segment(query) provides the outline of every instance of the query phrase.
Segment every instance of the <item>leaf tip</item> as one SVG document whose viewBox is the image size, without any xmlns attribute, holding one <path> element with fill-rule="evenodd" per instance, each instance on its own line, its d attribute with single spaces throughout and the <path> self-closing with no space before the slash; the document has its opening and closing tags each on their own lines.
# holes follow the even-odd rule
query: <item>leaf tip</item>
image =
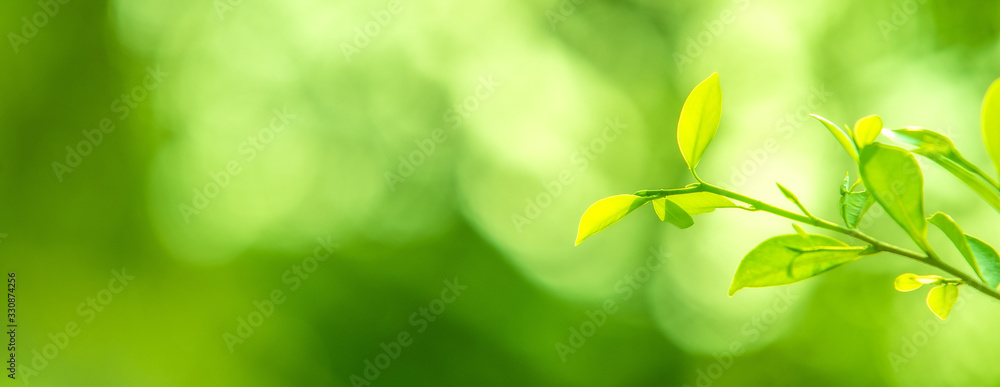
<svg viewBox="0 0 1000 387">
<path fill-rule="evenodd" d="M 784 196 L 789 199 L 795 201 L 792 199 L 796 196 L 789 190 L 778 182 L 775 183 Z"/>
<path fill-rule="evenodd" d="M 792 225 L 797 234 L 803 237 L 804 238 L 808 238 L 808 235 L 798 224 L 794 223 Z"/>
</svg>

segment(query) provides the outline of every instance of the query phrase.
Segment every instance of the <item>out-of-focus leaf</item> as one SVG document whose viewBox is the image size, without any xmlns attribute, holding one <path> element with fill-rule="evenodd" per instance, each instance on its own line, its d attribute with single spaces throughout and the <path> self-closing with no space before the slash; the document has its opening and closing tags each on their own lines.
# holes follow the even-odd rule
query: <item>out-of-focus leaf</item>
<svg viewBox="0 0 1000 387">
<path fill-rule="evenodd" d="M 995 186 L 990 185 L 966 169 L 956 164 L 950 158 L 940 158 L 934 161 L 950 172 L 973 190 L 984 199 L 984 201 L 996 210 L 1000 212 L 1000 193 Z"/>
<path fill-rule="evenodd" d="M 892 219 L 906 231 L 916 244 L 926 251 L 931 251 L 926 239 L 927 231 L 923 205 L 923 177 L 915 158 L 908 152 L 900 148 L 875 143 L 865 148 L 861 155 L 860 172 L 869 192 Z"/>
<path fill-rule="evenodd" d="M 992 184 L 992 179 L 987 176 L 977 167 L 962 156 L 955 146 L 951 139 L 944 135 L 924 128 L 914 127 L 910 127 L 901 129 L 884 130 L 885 133 L 897 141 L 918 147 L 913 153 L 920 154 L 933 160 L 939 157 L 951 159 L 954 163 L 980 176 L 985 180 Z"/>
<path fill-rule="evenodd" d="M 599 200 L 589 207 L 582 216 L 578 229 L 578 233 L 575 244 L 578 245 L 585 239 L 590 236 L 597 233 L 622 219 L 628 214 L 647 202 L 652 198 L 626 194 L 624 195 L 618 195 Z"/>
<path fill-rule="evenodd" d="M 763 242 L 748 253 L 740 263 L 729 291 L 730 296 L 741 289 L 749 287 L 763 287 L 789 284 L 811 277 L 858 258 L 865 248 L 849 246 L 835 239 L 820 235 L 791 234 L 774 237 Z"/>
<path fill-rule="evenodd" d="M 1000 194 L 993 180 L 972 163 L 967 160 L 959 153 L 950 139 L 942 134 L 920 128 L 906 128 L 904 129 L 886 130 L 885 133 L 898 141 L 918 147 L 914 152 L 930 159 L 951 173 L 972 189 L 996 210 L 1000 212 Z"/>
<path fill-rule="evenodd" d="M 894 282 L 894 288 L 899 291 L 903 292 L 907 292 L 915 290 L 926 284 L 934 284 L 943 280 L 943 277 L 936 275 L 926 275 L 922 276 L 911 273 L 906 273 L 897 277 Z"/>
<path fill-rule="evenodd" d="M 984 143 L 995 167 L 995 171 L 1000 172 L 1000 79 L 994 81 L 988 89 L 984 98 L 981 113 L 981 128 Z"/>
<path fill-rule="evenodd" d="M 705 150 L 717 132 L 721 116 L 721 91 L 718 73 L 714 73 L 694 88 L 683 105 L 678 123 L 677 138 L 680 151 L 688 166 L 692 171 L 696 168 Z"/>
<path fill-rule="evenodd" d="M 859 157 L 858 150 L 852 141 L 850 131 L 845 131 L 827 119 L 815 114 L 810 115 L 820 122 L 828 129 L 856 163 L 859 162 Z"/>
<path fill-rule="evenodd" d="M 944 284 L 934 287 L 929 291 L 927 299 L 927 304 L 931 311 L 942 320 L 946 319 L 958 298 L 959 292 L 958 286 L 955 284 Z"/>
<path fill-rule="evenodd" d="M 858 148 L 863 148 L 873 143 L 881 132 L 883 127 L 883 123 L 880 117 L 876 115 L 871 115 L 858 120 L 855 126 L 855 140 Z"/>
<path fill-rule="evenodd" d="M 941 155 L 948 157 L 953 157 L 952 153 L 957 153 L 954 144 L 948 137 L 936 132 L 927 129 L 916 127 L 910 127 L 901 129 L 888 129 L 884 132 L 890 137 L 897 141 L 918 147 L 914 152 L 929 157 Z"/>
</svg>

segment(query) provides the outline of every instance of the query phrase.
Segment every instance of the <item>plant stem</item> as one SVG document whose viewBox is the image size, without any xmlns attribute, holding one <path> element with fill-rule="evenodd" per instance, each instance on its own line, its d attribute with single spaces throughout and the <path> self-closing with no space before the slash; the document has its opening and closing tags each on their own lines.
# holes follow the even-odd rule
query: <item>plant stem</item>
<svg viewBox="0 0 1000 387">
<path fill-rule="evenodd" d="M 945 263 L 932 253 L 926 255 L 911 251 L 876 239 L 858 230 L 846 228 L 822 219 L 800 215 L 729 190 L 703 182 L 697 185 L 681 189 L 647 190 L 636 192 L 637 196 L 649 196 L 662 197 L 680 194 L 698 192 L 709 192 L 745 203 L 753 207 L 757 210 L 763 211 L 792 220 L 839 233 L 870 244 L 875 251 L 887 252 L 918 261 L 936 268 L 958 278 L 971 287 L 995 299 L 1000 301 L 1000 292 L 957 269 Z"/>
<path fill-rule="evenodd" d="M 672 195 L 676 195 L 689 193 L 704 192 L 705 190 L 699 185 L 694 185 L 694 186 L 682 188 L 674 189 L 643 190 L 638 191 L 633 194 L 639 196 L 648 196 L 656 198 L 664 197 Z"/>
</svg>

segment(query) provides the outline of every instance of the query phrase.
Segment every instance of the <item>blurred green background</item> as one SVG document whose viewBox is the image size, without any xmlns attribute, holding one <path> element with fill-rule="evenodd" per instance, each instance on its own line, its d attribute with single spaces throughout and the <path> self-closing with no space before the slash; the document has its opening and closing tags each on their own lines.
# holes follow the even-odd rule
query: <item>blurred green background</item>
<svg viewBox="0 0 1000 387">
<path fill-rule="evenodd" d="M 935 274 L 901 258 L 880 254 L 789 287 L 745 290 L 731 298 L 725 294 L 741 256 L 767 237 L 791 232 L 790 222 L 768 215 L 726 209 L 697 217 L 695 227 L 683 231 L 658 221 L 647 207 L 574 249 L 577 222 L 584 209 L 599 198 L 640 189 L 678 187 L 691 182 L 675 142 L 676 119 L 688 91 L 713 71 L 721 74 L 724 102 L 722 125 L 698 170 L 707 181 L 785 206 L 775 180 L 792 189 L 819 216 L 836 220 L 839 183 L 856 169 L 831 135 L 806 114 L 815 112 L 843 125 L 875 112 L 891 127 L 924 126 L 950 135 L 966 157 L 988 170 L 990 164 L 979 136 L 979 104 L 988 84 L 1000 74 L 1000 10 L 996 2 L 960 1 L 553 1 L 465 2 L 447 1 L 51 1 L 0 4 L 0 31 L 8 38 L 0 54 L 0 271 L 17 273 L 19 379 L 3 383 L 48 386 L 827 386 L 1000 385 L 1000 367 L 993 366 L 1000 306 L 980 294 L 964 293 L 951 318 L 941 323 L 924 305 L 924 292 L 897 293 L 890 284 L 899 273 Z M 997 243 L 996 214 L 950 175 L 925 160 L 927 211 L 947 211 L 971 234 Z M 912 248 L 886 216 L 871 216 L 865 231 Z M 941 234 L 931 234 L 949 260 L 960 260 Z"/>
</svg>

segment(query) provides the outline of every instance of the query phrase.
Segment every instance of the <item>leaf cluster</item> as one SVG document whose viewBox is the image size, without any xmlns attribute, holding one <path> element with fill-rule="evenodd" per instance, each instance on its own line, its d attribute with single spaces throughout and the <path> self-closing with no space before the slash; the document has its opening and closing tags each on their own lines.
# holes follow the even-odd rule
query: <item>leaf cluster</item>
<svg viewBox="0 0 1000 387">
<path fill-rule="evenodd" d="M 851 245 L 825 235 L 809 234 L 796 224 L 794 234 L 776 236 L 765 240 L 746 254 L 737 268 L 729 292 L 731 296 L 741 289 L 783 285 L 801 281 L 869 255 L 885 252 L 917 260 L 942 271 L 951 276 L 902 274 L 893 283 L 899 291 L 912 291 L 931 284 L 926 303 L 933 313 L 942 319 L 947 317 L 958 296 L 960 286 L 967 285 L 1000 300 L 1000 253 L 986 242 L 964 232 L 953 218 L 941 212 L 926 217 L 924 206 L 924 177 L 915 156 L 927 158 L 949 172 L 1000 213 L 1000 188 L 994 179 L 962 156 L 947 136 L 924 128 L 912 127 L 885 129 L 880 116 L 872 115 L 857 120 L 853 126 L 840 126 L 818 115 L 812 115 L 836 140 L 858 167 L 857 178 L 852 182 L 849 174 L 840 185 L 839 211 L 842 224 L 820 219 L 812 215 L 794 193 L 778 183 L 779 190 L 799 211 L 795 213 L 711 184 L 699 177 L 696 169 L 719 128 L 722 109 L 722 97 L 719 76 L 716 72 L 694 87 L 682 107 L 677 128 L 677 141 L 680 152 L 695 182 L 683 188 L 639 191 L 633 194 L 617 195 L 597 201 L 584 212 L 579 225 L 576 244 L 616 223 L 635 210 L 651 202 L 657 218 L 683 229 L 694 225 L 694 216 L 725 208 L 767 212 L 804 224 L 840 233 L 862 243 Z M 913 252 L 869 236 L 858 229 L 865 214 L 875 205 L 879 205 L 922 251 Z M 1000 170 L 1000 85 L 999 79 L 989 87 L 983 102 L 981 122 L 983 139 L 996 170 Z M 928 241 L 928 224 L 935 226 L 949 239 L 968 264 L 971 274 L 948 265 L 939 258 Z M 878 142 L 880 135 L 909 149 Z"/>
</svg>

